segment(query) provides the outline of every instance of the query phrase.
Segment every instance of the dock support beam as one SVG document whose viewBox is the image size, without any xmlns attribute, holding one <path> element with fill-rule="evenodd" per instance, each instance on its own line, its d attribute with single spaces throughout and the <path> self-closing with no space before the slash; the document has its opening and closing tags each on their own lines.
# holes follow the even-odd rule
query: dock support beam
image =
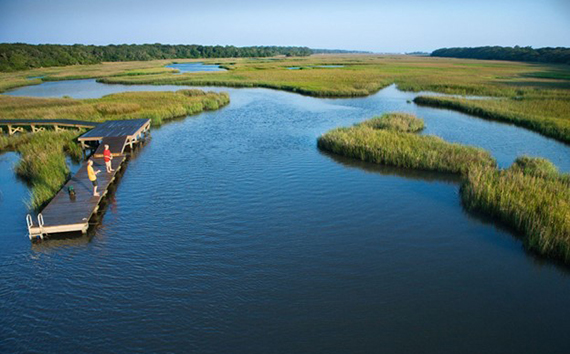
<svg viewBox="0 0 570 354">
<path fill-rule="evenodd" d="M 18 132 L 24 132 L 24 128 L 22 127 L 13 127 L 12 125 L 8 125 L 8 129 L 9 135 L 12 135 Z"/>
<path fill-rule="evenodd" d="M 31 124 L 32 132 L 34 133 L 38 132 L 45 131 L 45 128 L 43 127 L 38 127 L 34 124 Z"/>
</svg>

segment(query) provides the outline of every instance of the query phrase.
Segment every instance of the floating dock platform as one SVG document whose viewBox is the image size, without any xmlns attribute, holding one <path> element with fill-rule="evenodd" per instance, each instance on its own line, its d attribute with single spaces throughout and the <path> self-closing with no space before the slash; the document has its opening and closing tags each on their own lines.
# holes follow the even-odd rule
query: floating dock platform
<svg viewBox="0 0 570 354">
<path fill-rule="evenodd" d="M 132 149 L 134 145 L 140 143 L 150 132 L 150 119 L 132 119 L 134 120 L 110 121 L 96 125 L 93 129 L 78 138 L 84 149 L 96 149 L 91 158 L 94 162 L 93 167 L 95 171 L 101 171 L 97 176 L 99 196 L 93 196 L 93 186 L 87 175 L 87 162 L 83 163 L 78 171 L 63 187 L 37 217 L 37 224 L 30 215 L 27 216 L 27 222 L 30 239 L 41 238 L 51 234 L 78 232 L 86 233 L 89 227 L 89 221 L 97 212 L 101 202 L 107 193 L 110 186 L 126 160 L 125 149 L 128 145 Z M 109 144 L 113 157 L 112 162 L 113 172 L 107 174 L 103 156 L 104 144 Z M 70 187 L 73 189 L 74 193 L 69 193 Z"/>
</svg>

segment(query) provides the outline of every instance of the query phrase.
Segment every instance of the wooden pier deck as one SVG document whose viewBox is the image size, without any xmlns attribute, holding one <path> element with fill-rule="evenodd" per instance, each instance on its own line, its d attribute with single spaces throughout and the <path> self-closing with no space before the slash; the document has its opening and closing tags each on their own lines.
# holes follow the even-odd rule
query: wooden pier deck
<svg viewBox="0 0 570 354">
<path fill-rule="evenodd" d="M 46 234 L 53 234 L 67 232 L 80 232 L 85 233 L 89 226 L 89 221 L 98 208 L 101 201 L 107 192 L 108 188 L 114 180 L 117 173 L 121 168 L 126 156 L 113 157 L 112 164 L 114 171 L 108 174 L 103 159 L 93 159 L 94 163 L 94 170 L 102 170 L 97 176 L 99 196 L 97 197 L 93 196 L 93 187 L 91 182 L 88 178 L 85 163 L 79 170 L 56 195 L 46 207 L 42 210 L 41 214 L 44 222 L 43 226 L 36 225 L 29 230 L 31 236 Z M 68 186 L 73 186 L 76 195 L 72 198 L 68 192 Z"/>
<path fill-rule="evenodd" d="M 0 119 L 0 134 L 4 133 L 3 132 L 2 126 L 7 127 L 7 131 L 9 135 L 12 135 L 19 132 L 24 132 L 24 127 L 30 127 L 33 132 L 44 131 L 46 127 L 51 126 L 57 131 L 62 129 L 63 127 L 68 128 L 95 128 L 99 123 L 87 121 L 63 119 Z"/>
<path fill-rule="evenodd" d="M 98 210 L 101 202 L 127 157 L 124 152 L 126 145 L 132 148 L 133 144 L 141 142 L 143 137 L 147 134 L 150 128 L 150 119 L 136 119 L 124 121 L 111 121 L 98 125 L 92 130 L 81 136 L 78 140 L 83 142 L 100 143 L 91 159 L 94 163 L 93 168 L 101 171 L 97 176 L 99 196 L 93 196 L 93 186 L 87 175 L 87 163 L 83 164 L 78 171 L 63 187 L 38 216 L 36 224 L 29 215 L 27 219 L 30 239 L 37 237 L 43 237 L 48 234 L 79 232 L 86 233 L 89 227 L 89 221 Z M 102 153 L 104 144 L 108 144 L 113 155 L 112 164 L 113 172 L 107 173 Z M 71 185 L 76 195 L 71 195 L 68 191 Z"/>
</svg>

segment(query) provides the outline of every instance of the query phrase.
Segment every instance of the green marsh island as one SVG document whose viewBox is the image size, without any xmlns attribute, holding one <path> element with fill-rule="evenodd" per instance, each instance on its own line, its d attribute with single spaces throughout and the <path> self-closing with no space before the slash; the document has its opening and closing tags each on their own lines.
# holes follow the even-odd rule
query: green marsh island
<svg viewBox="0 0 570 354">
<path fill-rule="evenodd" d="M 435 136 L 417 135 L 424 127 L 423 121 L 415 116 L 399 113 L 391 113 L 362 122 L 350 128 L 338 128 L 327 133 L 317 139 L 319 148 L 341 155 L 369 162 L 413 169 L 461 174 L 463 178 L 461 194 L 464 205 L 469 209 L 483 212 L 513 227 L 524 235 L 524 244 L 531 250 L 566 262 L 570 261 L 570 174 L 560 174 L 555 166 L 549 161 L 545 159 L 522 156 L 516 159 L 512 166 L 503 170 L 497 169 L 495 161 L 489 152 L 475 147 L 449 143 Z"/>
</svg>

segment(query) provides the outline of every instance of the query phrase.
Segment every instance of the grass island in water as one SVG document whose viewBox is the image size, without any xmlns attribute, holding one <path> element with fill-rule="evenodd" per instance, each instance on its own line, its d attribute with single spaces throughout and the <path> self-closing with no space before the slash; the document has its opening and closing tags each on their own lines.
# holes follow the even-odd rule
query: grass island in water
<svg viewBox="0 0 570 354">
<path fill-rule="evenodd" d="M 570 175 L 560 173 L 550 161 L 538 158 L 519 157 L 510 168 L 503 170 L 497 168 L 494 159 L 483 149 L 445 142 L 437 137 L 414 134 L 424 128 L 423 121 L 409 114 L 392 113 L 363 122 L 348 128 L 337 128 L 326 133 L 317 140 L 319 148 L 337 154 L 370 162 L 414 169 L 458 173 L 462 175 L 461 195 L 464 205 L 471 210 L 476 210 L 498 219 L 514 228 L 522 234 L 524 244 L 527 248 L 540 254 L 570 263 Z"/>
</svg>

